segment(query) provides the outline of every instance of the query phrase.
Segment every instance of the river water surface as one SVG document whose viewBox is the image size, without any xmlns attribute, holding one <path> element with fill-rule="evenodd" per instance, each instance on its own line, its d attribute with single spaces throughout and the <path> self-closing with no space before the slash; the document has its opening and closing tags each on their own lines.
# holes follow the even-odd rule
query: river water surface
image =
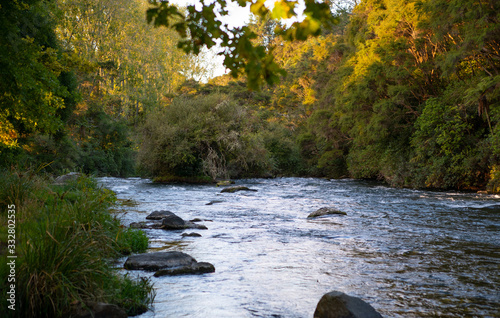
<svg viewBox="0 0 500 318">
<path fill-rule="evenodd" d="M 144 220 L 147 215 L 156 210 L 169 210 L 186 220 L 197 218 L 211 220 L 202 222 L 209 230 L 185 230 L 200 233 L 202 237 L 182 237 L 180 231 L 146 230 L 150 238 L 150 251 L 183 251 L 198 260 L 213 263 L 217 271 L 211 274 L 154 278 L 150 272 L 136 271 L 130 273 L 151 278 L 157 292 L 153 309 L 139 317 L 180 317 L 209 318 L 268 317 L 301 318 L 312 317 L 317 303 L 324 293 L 336 290 L 361 298 L 370 304 L 385 317 L 500 317 L 500 200 L 499 196 L 453 192 L 435 192 L 390 188 L 377 183 L 352 180 L 328 180 L 307 178 L 251 179 L 236 181 L 236 185 L 242 185 L 259 191 L 254 192 L 220 193 L 221 189 L 213 185 L 157 185 L 146 179 L 100 178 L 100 183 L 117 193 L 118 198 L 135 200 L 139 205 L 125 208 L 118 215 L 125 225 Z M 333 207 L 348 214 L 308 219 L 308 214 L 322 207 Z"/>
</svg>

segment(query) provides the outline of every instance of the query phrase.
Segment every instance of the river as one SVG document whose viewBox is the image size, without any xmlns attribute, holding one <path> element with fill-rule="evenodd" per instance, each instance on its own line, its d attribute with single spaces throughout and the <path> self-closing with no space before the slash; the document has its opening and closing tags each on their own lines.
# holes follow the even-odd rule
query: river
<svg viewBox="0 0 500 318">
<path fill-rule="evenodd" d="M 139 317 L 180 317 L 209 318 L 268 317 L 301 318 L 312 317 L 317 303 L 323 294 L 335 290 L 359 297 L 369 303 L 385 317 L 500 317 L 500 197 L 476 193 L 438 192 L 391 188 L 379 183 L 354 180 L 330 180 L 307 178 L 250 179 L 236 181 L 236 185 L 244 185 L 258 192 L 220 193 L 221 189 L 213 185 L 160 185 L 141 178 L 99 178 L 102 185 L 116 192 L 119 199 L 132 199 L 139 205 L 124 208 L 118 215 L 124 225 L 143 220 L 154 210 L 169 210 L 186 220 L 197 218 L 211 220 L 202 222 L 209 230 L 185 230 L 199 233 L 203 237 L 182 237 L 179 231 L 146 230 L 150 240 L 150 251 L 183 251 L 198 260 L 213 263 L 217 271 L 211 274 L 154 278 L 150 272 L 136 271 L 130 273 L 151 278 L 157 292 L 153 309 Z M 308 219 L 308 214 L 322 207 L 332 207 L 345 212 L 346 216 L 337 215 Z"/>
</svg>

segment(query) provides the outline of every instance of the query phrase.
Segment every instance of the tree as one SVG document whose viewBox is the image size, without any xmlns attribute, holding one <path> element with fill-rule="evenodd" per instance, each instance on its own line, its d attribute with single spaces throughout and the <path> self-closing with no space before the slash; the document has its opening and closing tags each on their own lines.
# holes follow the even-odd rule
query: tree
<svg viewBox="0 0 500 318">
<path fill-rule="evenodd" d="M 174 94 L 178 86 L 188 78 L 198 76 L 205 71 L 197 62 L 197 57 L 185 54 L 176 47 L 179 36 L 172 30 L 155 28 L 146 22 L 144 16 L 148 4 L 141 0 L 127 1 L 123 3 L 112 0 L 58 0 L 60 8 L 66 13 L 62 16 L 57 30 L 66 51 L 73 53 L 74 60 L 81 70 L 80 74 L 81 86 L 85 91 L 86 104 L 89 104 L 91 99 L 98 99 L 104 110 L 113 116 L 124 117 L 136 123 L 141 115 L 162 102 L 168 96 Z"/>
<path fill-rule="evenodd" d="M 177 45 L 188 53 L 198 54 L 202 47 L 212 48 L 219 41 L 223 51 L 225 67 L 230 70 L 230 74 L 235 78 L 245 73 L 250 88 L 257 89 L 264 83 L 273 84 L 278 81 L 283 72 L 274 59 L 272 50 L 261 44 L 251 42 L 258 37 L 248 26 L 232 28 L 222 24 L 217 15 L 224 16 L 230 14 L 227 10 L 227 0 L 217 0 L 210 4 L 205 4 L 202 0 L 202 6 L 199 10 L 193 5 L 187 5 L 187 15 L 168 1 L 149 0 L 152 6 L 147 13 L 148 22 L 153 22 L 155 26 L 164 26 L 174 28 L 182 38 Z M 327 1 L 323 2 L 316 0 L 305 0 L 304 21 L 294 23 L 288 28 L 277 27 L 275 32 L 288 40 L 305 40 L 311 36 L 318 36 L 321 32 L 321 25 L 327 25 L 335 22 Z M 267 6 L 264 0 L 230 0 L 244 7 L 249 4 L 252 13 L 264 19 L 268 16 L 277 20 L 290 18 L 296 16 L 297 1 L 284 0 L 276 1 L 272 9 Z"/>
<path fill-rule="evenodd" d="M 5 151 L 18 145 L 18 140 L 36 132 L 54 134 L 62 129 L 63 123 L 61 116 L 61 110 L 74 106 L 75 93 L 69 79 L 69 71 L 65 59 L 60 53 L 54 29 L 55 21 L 51 12 L 57 11 L 52 2 L 41 0 L 2 1 L 0 13 L 0 129 L 0 148 Z"/>
</svg>

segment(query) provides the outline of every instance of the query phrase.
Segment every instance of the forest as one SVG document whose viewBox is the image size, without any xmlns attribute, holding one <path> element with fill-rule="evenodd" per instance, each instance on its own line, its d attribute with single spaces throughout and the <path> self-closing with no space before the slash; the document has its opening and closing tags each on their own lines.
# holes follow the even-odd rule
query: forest
<svg viewBox="0 0 500 318">
<path fill-rule="evenodd" d="M 248 53 L 247 64 L 239 51 L 225 60 L 226 65 L 240 65 L 229 74 L 213 78 L 206 51 L 188 45 L 180 32 L 153 10 L 155 1 L 130 1 L 125 4 L 110 0 L 26 0 L 2 4 L 1 25 L 0 134 L 1 162 L 4 167 L 40 167 L 53 174 L 74 170 L 101 175 L 123 176 L 140 175 L 167 181 L 196 181 L 246 177 L 301 176 L 377 179 L 398 187 L 499 191 L 500 172 L 499 81 L 500 49 L 499 3 L 495 1 L 445 0 L 408 1 L 372 0 L 331 5 L 332 18 L 313 34 L 289 36 L 274 11 L 255 14 L 249 25 L 241 29 L 240 51 Z M 208 47 L 214 44 L 190 30 Z M 225 37 L 212 30 L 213 37 Z"/>
<path fill-rule="evenodd" d="M 121 305 L 131 315 L 145 311 L 154 297 L 149 280 L 137 282 L 115 274 L 106 259 L 146 250 L 147 238 L 142 231 L 126 230 L 106 211 L 116 203 L 116 197 L 86 176 L 67 186 L 53 185 L 54 176 L 76 171 L 90 176 L 145 177 L 157 182 L 210 183 L 227 179 L 287 177 L 349 178 L 381 181 L 392 187 L 500 193 L 500 2 L 495 0 L 403 0 L 305 1 L 304 21 L 287 24 L 283 20 L 296 16 L 296 1 L 279 0 L 271 10 L 263 0 L 236 0 L 241 7 L 249 3 L 253 16 L 247 26 L 232 29 L 221 24 L 216 14 L 229 15 L 223 0 L 201 6 L 177 7 L 167 1 L 143 0 L 15 0 L 0 3 L 0 203 L 2 224 L 16 212 L 21 240 L 17 238 L 19 282 L 18 300 L 23 311 L 13 316 L 64 316 L 77 299 L 98 299 Z M 213 77 L 213 49 L 219 45 L 227 74 Z M 0 251 L 2 277 L 9 272 L 3 259 L 7 252 L 7 226 L 2 225 Z M 74 271 L 85 266 L 89 271 Z"/>
<path fill-rule="evenodd" d="M 273 57 L 265 81 L 248 71 L 210 78 L 211 67 L 205 54 L 186 53 L 177 48 L 182 35 L 173 29 L 146 22 L 146 12 L 151 5 L 144 1 L 130 1 L 125 5 L 112 0 L 72 1 L 15 1 L 2 5 L 1 86 L 1 161 L 4 166 L 41 166 L 51 173 L 78 170 L 88 173 L 117 176 L 140 175 L 165 180 L 199 180 L 290 175 L 335 178 L 361 178 L 382 180 L 394 186 L 424 188 L 498 191 L 500 135 L 498 122 L 500 45 L 499 4 L 495 1 L 365 1 L 331 9 L 336 23 L 323 26 L 319 35 L 290 40 L 279 31 L 284 25 L 269 14 L 255 16 L 245 31 L 249 52 L 260 51 Z"/>
</svg>

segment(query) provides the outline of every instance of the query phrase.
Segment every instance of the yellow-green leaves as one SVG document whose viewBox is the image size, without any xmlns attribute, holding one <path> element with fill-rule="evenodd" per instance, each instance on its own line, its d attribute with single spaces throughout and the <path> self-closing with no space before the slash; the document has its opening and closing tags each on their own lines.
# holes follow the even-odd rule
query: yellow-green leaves
<svg viewBox="0 0 500 318">
<path fill-rule="evenodd" d="M 289 19 L 295 16 L 296 16 L 296 14 L 294 10 L 296 5 L 297 5 L 297 1 L 291 1 L 281 0 L 283 1 L 278 1 L 276 2 L 272 11 L 272 15 L 271 15 L 273 19 Z"/>
</svg>

